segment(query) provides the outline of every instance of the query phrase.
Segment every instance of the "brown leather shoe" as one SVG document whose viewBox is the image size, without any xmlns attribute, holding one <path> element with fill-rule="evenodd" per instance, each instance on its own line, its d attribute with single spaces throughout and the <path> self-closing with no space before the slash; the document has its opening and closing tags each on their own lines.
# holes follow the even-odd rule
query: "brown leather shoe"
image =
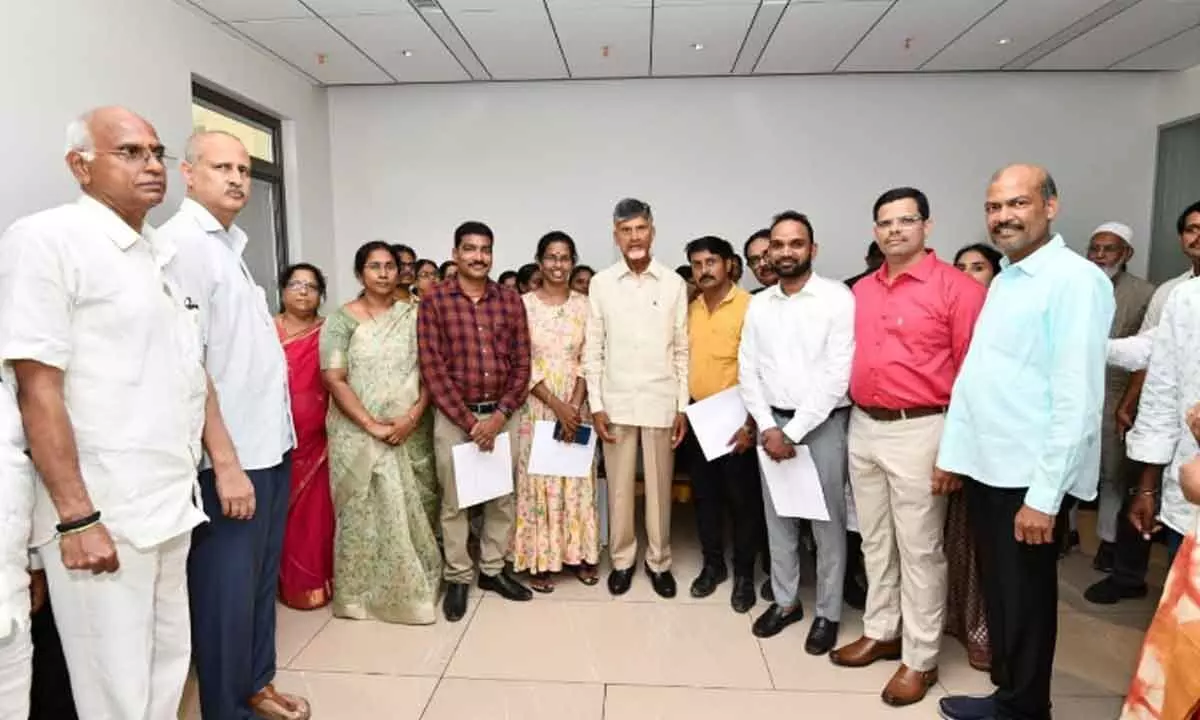
<svg viewBox="0 0 1200 720">
<path fill-rule="evenodd" d="M 969 666 L 980 672 L 989 672 L 991 669 L 991 659 L 990 652 L 983 648 L 975 647 L 969 647 L 967 653 Z"/>
<path fill-rule="evenodd" d="M 914 670 L 905 665 L 901 664 L 883 691 L 881 696 L 884 702 L 890 706 L 899 707 L 913 704 L 922 700 L 931 686 L 937 683 L 938 677 L 938 671 L 936 667 L 924 672 Z"/>
<path fill-rule="evenodd" d="M 898 660 L 901 656 L 901 638 L 885 641 L 875 640 L 864 635 L 855 641 L 831 652 L 829 657 L 834 664 L 845 667 L 865 667 L 879 660 Z"/>
<path fill-rule="evenodd" d="M 250 698 L 249 703 L 251 709 L 257 716 L 266 720 L 309 720 L 311 716 L 311 709 L 307 701 L 303 698 L 296 696 L 277 692 L 272 683 L 268 685 Z"/>
</svg>

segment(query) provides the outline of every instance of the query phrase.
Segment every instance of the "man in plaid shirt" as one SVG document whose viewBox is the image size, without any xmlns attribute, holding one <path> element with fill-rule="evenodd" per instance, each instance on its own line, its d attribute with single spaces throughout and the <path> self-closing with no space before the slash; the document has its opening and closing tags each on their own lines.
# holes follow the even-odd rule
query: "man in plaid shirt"
<svg viewBox="0 0 1200 720">
<path fill-rule="evenodd" d="M 469 523 L 467 510 L 458 506 L 451 448 L 472 441 L 482 450 L 490 452 L 499 433 L 516 433 L 515 415 L 527 398 L 530 379 L 530 342 L 524 305 L 517 293 L 488 279 L 492 263 L 493 231 L 483 223 L 468 221 L 455 230 L 453 257 L 459 274 L 438 284 L 422 298 L 419 311 L 418 338 L 421 375 L 436 408 L 434 441 L 437 470 L 443 490 L 441 517 L 447 587 L 442 609 L 448 621 L 457 622 L 466 612 L 468 588 L 474 569 L 468 550 Z M 515 601 L 529 601 L 532 592 L 505 573 L 505 559 L 514 525 L 514 502 L 511 494 L 487 502 L 483 508 L 484 525 L 480 543 L 479 587 Z M 516 453 L 512 454 L 515 474 Z"/>
</svg>

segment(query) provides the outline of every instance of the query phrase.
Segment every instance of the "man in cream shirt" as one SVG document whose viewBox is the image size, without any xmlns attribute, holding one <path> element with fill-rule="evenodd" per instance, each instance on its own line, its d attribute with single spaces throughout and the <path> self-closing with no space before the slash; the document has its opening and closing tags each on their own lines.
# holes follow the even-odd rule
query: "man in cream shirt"
<svg viewBox="0 0 1200 720">
<path fill-rule="evenodd" d="M 0 385 L 0 718 L 24 720 L 29 717 L 32 666 L 30 574 L 27 570 L 31 556 L 28 551 L 34 495 L 32 467 L 24 453 L 25 445 L 21 420 L 13 389 L 7 385 Z M 38 593 L 44 601 L 44 585 Z"/>
<path fill-rule="evenodd" d="M 261 717 L 283 720 L 300 720 L 310 714 L 306 700 L 277 692 L 273 685 L 276 666 L 276 591 L 290 489 L 290 453 L 293 441 L 286 362 L 262 288 L 255 283 L 242 257 L 249 238 L 233 221 L 250 197 L 250 156 L 239 139 L 223 132 L 201 132 L 188 140 L 182 170 L 188 193 L 178 213 L 158 230 L 179 249 L 166 270 L 196 309 L 204 345 L 204 361 L 216 389 L 242 468 L 250 480 L 228 484 L 206 456 L 199 479 L 204 508 L 211 522 L 195 531 L 189 565 L 189 585 L 201 708 L 204 716 L 233 720 Z"/>
<path fill-rule="evenodd" d="M 608 486 L 609 545 L 613 568 L 607 582 L 611 594 L 620 595 L 629 590 L 638 554 L 634 520 L 636 454 L 640 439 L 645 477 L 645 512 L 648 547 L 644 564 L 656 592 L 664 598 L 675 597 L 676 583 L 671 571 L 670 530 L 671 486 L 674 470 L 673 449 L 681 443 L 686 432 L 685 408 L 688 402 L 687 296 L 685 283 L 675 272 L 652 258 L 651 249 L 655 234 L 651 207 L 637 199 L 624 199 L 617 204 L 613 217 L 615 239 L 623 260 L 593 276 L 589 292 L 590 311 L 584 365 L 595 430 L 603 444 Z"/>
<path fill-rule="evenodd" d="M 144 224 L 147 212 L 162 201 L 166 186 L 163 146 L 150 123 L 123 108 L 99 108 L 78 119 L 68 130 L 67 164 L 84 193 L 78 201 L 18 220 L 0 239 L 0 352 L 6 384 L 14 380 L 32 459 L 41 480 L 35 496 L 32 543 L 40 547 L 79 715 L 90 720 L 165 720 L 176 716 L 191 654 L 185 569 L 192 529 L 206 518 L 194 503 L 195 471 L 204 443 L 226 473 L 237 475 L 236 458 L 203 368 L 195 315 L 162 270 L 175 251 Z"/>
</svg>

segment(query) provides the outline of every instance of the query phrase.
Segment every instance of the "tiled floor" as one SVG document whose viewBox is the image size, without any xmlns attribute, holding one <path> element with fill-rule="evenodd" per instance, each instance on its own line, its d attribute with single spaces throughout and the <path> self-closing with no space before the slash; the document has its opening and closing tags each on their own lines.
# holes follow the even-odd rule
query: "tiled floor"
<svg viewBox="0 0 1200 720">
<path fill-rule="evenodd" d="M 844 670 L 802 651 L 808 620 L 762 642 L 750 635 L 751 620 L 767 606 L 761 601 L 749 615 L 737 615 L 728 607 L 728 582 L 712 597 L 698 601 L 687 596 L 687 587 L 701 565 L 688 510 L 680 507 L 675 532 L 675 567 L 682 594 L 671 602 L 656 598 L 646 577 L 639 573 L 629 594 L 611 599 L 603 583 L 589 588 L 564 575 L 555 593 L 518 604 L 475 590 L 468 614 L 460 623 L 413 627 L 333 619 L 327 610 L 304 613 L 281 609 L 279 624 L 279 687 L 309 696 L 316 720 L 686 720 L 799 716 L 818 718 L 936 718 L 935 698 L 949 692 L 987 692 L 990 688 L 986 675 L 970 670 L 960 644 L 946 638 L 939 685 L 925 702 L 899 711 L 882 705 L 878 695 L 895 665 L 887 662 L 862 670 Z M 1099 576 L 1091 570 L 1090 556 L 1076 551 L 1063 564 L 1054 715 L 1059 720 L 1105 720 L 1115 717 L 1155 601 L 1148 599 L 1101 610 L 1085 603 L 1081 591 Z M 861 630 L 861 614 L 850 610 L 843 619 L 840 641 L 852 640 Z M 813 606 L 809 587 L 805 607 Z"/>
</svg>

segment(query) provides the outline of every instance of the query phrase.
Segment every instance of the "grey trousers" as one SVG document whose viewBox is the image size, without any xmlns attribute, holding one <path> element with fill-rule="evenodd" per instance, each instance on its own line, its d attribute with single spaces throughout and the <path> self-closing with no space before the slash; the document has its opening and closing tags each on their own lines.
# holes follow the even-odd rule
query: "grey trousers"
<svg viewBox="0 0 1200 720">
<path fill-rule="evenodd" d="M 801 443 L 809 448 L 820 478 L 830 521 L 811 521 L 812 531 L 817 548 L 817 590 L 816 615 L 832 622 L 840 622 L 843 600 L 843 584 L 847 561 L 845 488 L 848 481 L 847 456 L 847 435 L 850 409 L 837 409 L 820 425 L 806 436 Z M 776 513 L 766 481 L 762 485 L 771 564 L 771 580 L 776 604 L 787 610 L 799 605 L 800 561 L 800 519 L 779 517 Z M 782 428 L 787 418 L 776 416 L 776 421 Z"/>
</svg>

